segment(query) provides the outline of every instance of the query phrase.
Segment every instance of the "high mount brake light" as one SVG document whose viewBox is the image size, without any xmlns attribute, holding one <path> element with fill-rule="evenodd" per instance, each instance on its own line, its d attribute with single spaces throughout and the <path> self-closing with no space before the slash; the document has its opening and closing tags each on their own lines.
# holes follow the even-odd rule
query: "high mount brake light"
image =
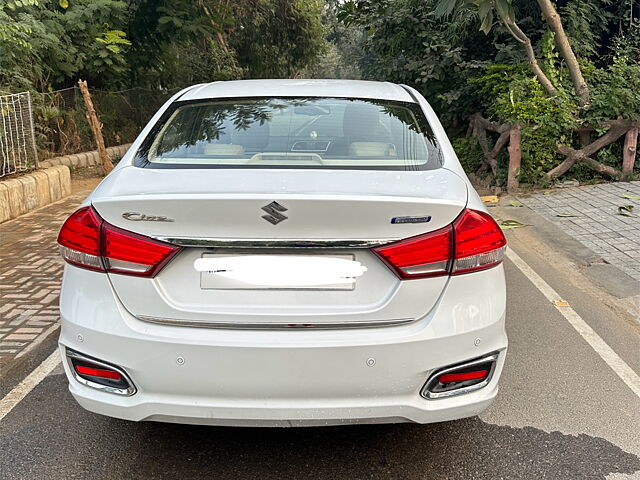
<svg viewBox="0 0 640 480">
<path fill-rule="evenodd" d="M 118 228 L 104 221 L 92 207 L 83 207 L 70 216 L 63 225 L 58 236 L 58 242 L 63 259 L 69 263 L 79 267 L 99 271 L 146 277 L 153 277 L 181 248 L 176 246 Z"/>
<path fill-rule="evenodd" d="M 373 252 L 392 268 L 401 279 L 410 279 L 469 273 L 486 269 L 497 265 L 503 260 L 506 244 L 506 240 L 500 228 L 490 215 L 484 212 L 469 209 L 465 209 L 452 224 L 438 230 L 373 249 Z"/>
</svg>

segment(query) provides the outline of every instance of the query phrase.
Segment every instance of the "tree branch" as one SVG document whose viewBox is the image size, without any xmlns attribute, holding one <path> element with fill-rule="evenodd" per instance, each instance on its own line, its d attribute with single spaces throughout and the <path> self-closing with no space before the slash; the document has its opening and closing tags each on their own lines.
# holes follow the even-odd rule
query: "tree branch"
<svg viewBox="0 0 640 480">
<path fill-rule="evenodd" d="M 508 30 L 514 38 L 523 44 L 529 61 L 529 65 L 540 83 L 550 96 L 557 96 L 558 92 L 550 80 L 542 70 L 539 65 L 534 52 L 531 41 L 523 31 L 519 28 L 515 22 L 511 21 L 509 22 L 504 19 L 504 24 L 506 25 Z"/>
<path fill-rule="evenodd" d="M 590 144 L 578 150 L 562 145 L 558 146 L 557 151 L 567 157 L 565 160 L 546 174 L 547 177 L 559 177 L 568 171 L 576 162 L 580 162 L 584 163 L 597 172 L 609 175 L 617 179 L 621 175 L 620 171 L 602 164 L 591 158 L 594 153 L 614 142 L 624 135 L 631 129 L 636 128 L 640 125 L 640 121 L 628 120 L 612 120 L 601 123 L 601 127 L 610 127 L 606 133 Z"/>
<path fill-rule="evenodd" d="M 561 22 L 560 17 L 550 0 L 537 0 L 544 17 L 548 25 L 555 34 L 554 40 L 567 65 L 575 91 L 583 108 L 588 107 L 590 103 L 589 96 L 589 89 L 584 79 L 580 67 Z"/>
</svg>

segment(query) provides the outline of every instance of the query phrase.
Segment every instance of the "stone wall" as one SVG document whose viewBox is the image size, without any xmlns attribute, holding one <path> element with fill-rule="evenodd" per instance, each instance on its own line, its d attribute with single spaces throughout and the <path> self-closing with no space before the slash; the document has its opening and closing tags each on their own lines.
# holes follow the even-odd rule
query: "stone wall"
<svg viewBox="0 0 640 480">
<path fill-rule="evenodd" d="M 58 165 L 65 165 L 71 167 L 87 167 L 100 165 L 100 158 L 97 150 L 81 153 L 57 157 L 39 162 L 40 169 Z M 120 157 L 124 155 L 131 145 L 130 144 L 121 145 L 107 148 L 107 152 L 111 158 Z"/>
<path fill-rule="evenodd" d="M 37 208 L 44 206 L 68 196 L 71 192 L 71 179 L 69 167 L 62 165 L 52 167 L 26 174 L 16 178 L 0 181 L 0 223 L 17 217 Z"/>
</svg>

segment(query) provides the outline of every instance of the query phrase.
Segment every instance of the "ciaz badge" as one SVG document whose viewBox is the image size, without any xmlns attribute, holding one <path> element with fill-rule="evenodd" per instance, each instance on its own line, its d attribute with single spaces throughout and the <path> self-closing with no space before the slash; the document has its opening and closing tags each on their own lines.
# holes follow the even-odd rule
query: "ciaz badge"
<svg viewBox="0 0 640 480">
<path fill-rule="evenodd" d="M 164 216 L 148 215 L 136 212 L 125 212 L 121 214 L 123 218 L 130 221 L 145 221 L 166 222 L 174 222 L 174 219 Z"/>
</svg>

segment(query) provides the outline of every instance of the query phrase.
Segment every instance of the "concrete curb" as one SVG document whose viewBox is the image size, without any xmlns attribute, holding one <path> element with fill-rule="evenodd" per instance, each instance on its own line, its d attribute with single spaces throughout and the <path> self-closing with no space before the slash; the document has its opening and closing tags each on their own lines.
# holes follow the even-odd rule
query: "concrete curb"
<svg viewBox="0 0 640 480">
<path fill-rule="evenodd" d="M 59 165 L 65 165 L 69 167 L 83 167 L 96 166 L 100 165 L 100 158 L 97 150 L 86 152 L 52 158 L 44 161 L 39 162 L 40 169 Z M 107 152 L 111 158 L 123 156 L 132 144 L 121 145 L 107 148 Z"/>
<path fill-rule="evenodd" d="M 0 223 L 16 218 L 21 215 L 64 198 L 71 194 L 71 176 L 69 167 L 64 165 L 59 165 L 0 182 Z"/>
<path fill-rule="evenodd" d="M 508 200 L 517 198 L 512 195 L 506 195 L 500 198 L 500 203 L 494 208 L 490 208 L 489 212 L 503 220 L 512 219 L 529 226 L 535 227 L 533 234 L 545 244 L 563 253 L 569 259 L 581 267 L 581 273 L 608 294 L 621 300 L 628 299 L 632 302 L 634 297 L 640 292 L 640 283 L 615 265 L 604 263 L 601 255 L 596 253 L 576 239 L 565 232 L 556 224 L 525 204 L 524 208 L 511 207 Z"/>
</svg>

